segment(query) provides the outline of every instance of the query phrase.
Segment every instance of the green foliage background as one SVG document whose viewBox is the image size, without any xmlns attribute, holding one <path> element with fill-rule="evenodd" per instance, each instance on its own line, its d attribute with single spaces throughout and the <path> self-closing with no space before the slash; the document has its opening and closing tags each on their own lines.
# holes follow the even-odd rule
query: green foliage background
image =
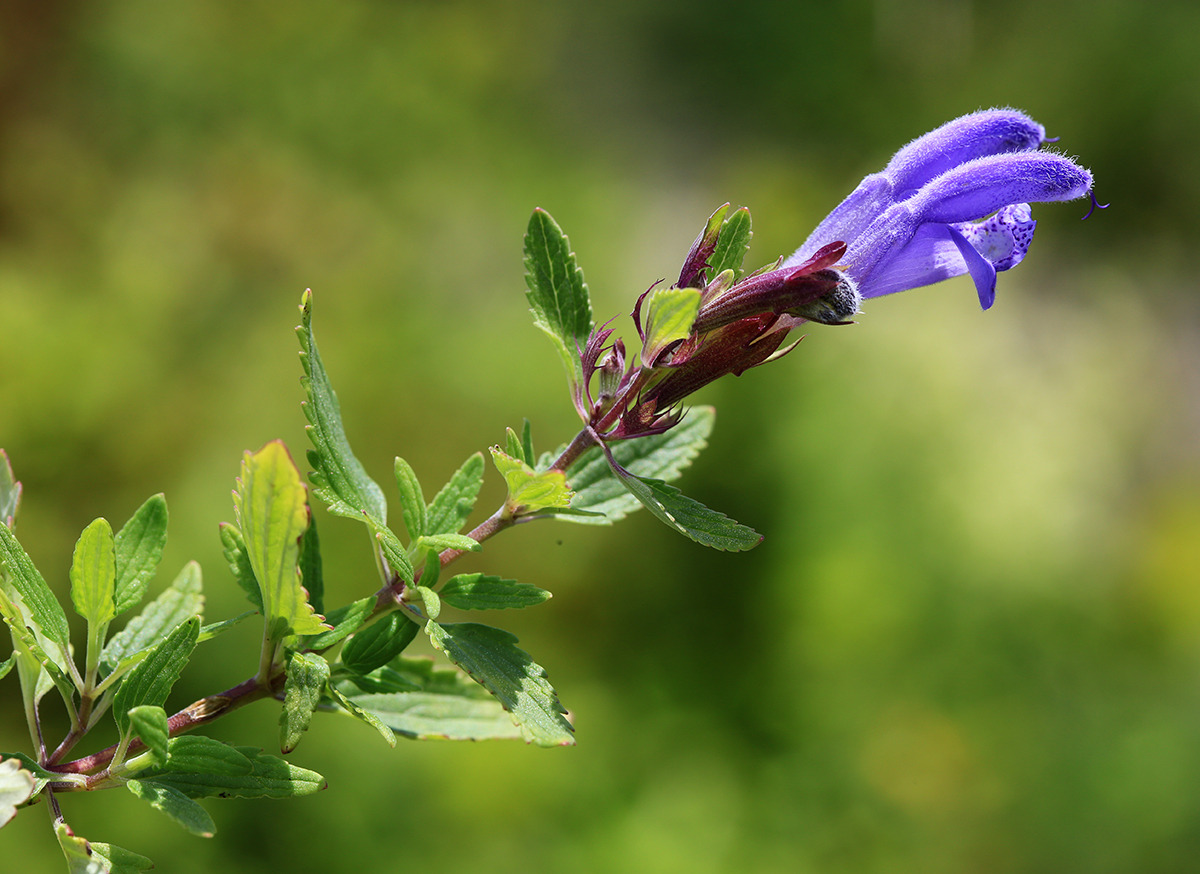
<svg viewBox="0 0 1200 874">
<path fill-rule="evenodd" d="M 64 593 L 74 538 L 98 514 L 120 523 L 152 492 L 166 491 L 172 515 L 164 578 L 195 557 L 204 567 L 210 621 L 241 611 L 216 538 L 243 451 L 280 436 L 297 454 L 305 444 L 294 327 L 301 290 L 313 287 L 320 342 L 356 453 L 381 483 L 399 453 L 431 484 L 527 416 L 541 448 L 570 437 L 574 421 L 555 352 L 527 318 L 520 240 L 531 209 L 546 207 L 572 236 L 600 320 L 628 312 L 638 292 L 674 271 L 709 212 L 726 199 L 754 210 L 756 264 L 791 251 L 852 186 L 907 140 L 964 111 L 1004 104 L 1024 108 L 1095 172 L 1107 211 L 1080 225 L 1081 205 L 1037 207 L 1038 243 L 983 315 L 966 280 L 872 302 L 856 328 L 818 329 L 785 361 L 715 385 L 703 397 L 720 411 L 712 446 L 680 485 L 767 536 L 750 555 L 712 554 L 639 514 L 612 530 L 545 522 L 506 535 L 462 563 L 551 589 L 554 601 L 509 621 L 575 713 L 579 747 L 548 752 L 518 744 L 385 744 L 352 720 L 319 719 L 291 758 L 328 776 L 330 790 L 298 801 L 209 803 L 219 836 L 199 841 L 117 793 L 65 800 L 76 831 L 146 853 L 165 871 L 937 872 L 1184 871 L 1200 851 L 1200 317 L 1196 294 L 1196 203 L 1200 201 L 1200 10 L 1191 2 L 848 0 L 841 2 L 505 2 L 13 0 L 0 6 L 0 438 L 27 490 L 18 533 L 50 583 Z M 255 630 L 244 627 L 199 653 L 168 706 L 227 687 L 254 672 Z M 320 512 L 329 604 L 375 588 L 360 527 Z M 62 869 L 42 808 L 25 811 L 0 834 L 0 854 L 30 872 Z M 274 748 L 277 712 L 261 703 L 218 724 L 216 736 Z M 25 739 L 14 675 L 1 685 L 0 749 Z M 490 475 L 481 507 L 503 499 L 498 477 Z"/>
</svg>

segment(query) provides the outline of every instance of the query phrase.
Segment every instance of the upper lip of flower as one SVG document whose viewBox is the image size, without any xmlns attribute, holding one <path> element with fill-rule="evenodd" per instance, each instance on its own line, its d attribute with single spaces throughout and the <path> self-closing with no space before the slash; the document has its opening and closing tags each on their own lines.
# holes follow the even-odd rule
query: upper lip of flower
<svg viewBox="0 0 1200 874">
<path fill-rule="evenodd" d="M 1093 183 L 1091 174 L 1066 156 L 1039 150 L 1045 139 L 1044 127 L 1016 110 L 988 110 L 957 118 L 900 149 L 882 172 L 867 177 L 818 227 L 797 252 L 783 262 L 784 267 L 801 264 L 831 242 L 841 240 L 848 246 L 840 266 L 866 299 L 929 284 L 967 272 L 973 277 L 984 310 L 994 302 L 996 273 L 1020 263 L 1032 239 L 1035 223 L 1030 217 L 1028 203 L 1071 200 L 1090 194 Z"/>
</svg>

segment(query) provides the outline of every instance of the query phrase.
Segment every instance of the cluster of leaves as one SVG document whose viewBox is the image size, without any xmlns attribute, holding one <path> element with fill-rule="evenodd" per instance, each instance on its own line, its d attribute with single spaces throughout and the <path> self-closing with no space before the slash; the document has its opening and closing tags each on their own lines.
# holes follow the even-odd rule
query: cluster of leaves
<svg viewBox="0 0 1200 874">
<path fill-rule="evenodd" d="M 227 565 L 254 609 L 230 620 L 204 625 L 201 568 L 189 562 L 166 589 L 114 635 L 109 624 L 142 601 L 159 564 L 167 537 L 167 507 L 161 494 L 148 500 L 117 532 L 101 517 L 85 529 L 76 545 L 70 575 L 72 605 L 88 625 L 82 670 L 73 659 L 65 611 L 13 534 L 21 490 L 0 450 L 0 613 L 13 634 L 14 652 L 0 667 L 0 678 L 16 668 L 35 754 L 0 753 L 0 826 L 21 807 L 45 798 L 55 814 L 55 830 L 72 871 L 140 872 L 150 861 L 132 852 L 75 836 L 60 812 L 57 798 L 68 792 L 123 788 L 197 835 L 212 835 L 214 821 L 195 799 L 210 797 L 290 797 L 313 793 L 326 785 L 320 775 L 262 751 L 186 733 L 256 699 L 280 700 L 280 749 L 294 751 L 317 711 L 341 712 L 368 723 L 394 747 L 397 737 L 467 739 L 519 738 L 542 747 L 574 744 L 573 726 L 544 670 L 502 629 L 476 622 L 446 621 L 443 608 L 465 611 L 518 609 L 544 603 L 550 592 L 484 572 L 444 575 L 443 568 L 502 529 L 551 516 L 583 524 L 610 524 L 642 506 L 697 542 L 728 550 L 755 546 L 759 535 L 683 496 L 669 485 L 705 445 L 715 417 L 711 408 L 694 408 L 671 431 L 611 443 L 589 428 L 553 453 L 535 454 L 529 422 L 490 449 L 491 461 L 508 486 L 505 503 L 466 535 L 487 466 L 482 452 L 470 456 L 430 501 L 410 465 L 398 456 L 393 463 L 405 538 L 389 527 L 385 494 L 354 455 L 312 329 L 312 294 L 306 291 L 301 303 L 300 342 L 313 494 L 334 514 L 366 525 L 381 581 L 378 591 L 326 612 L 320 543 L 301 472 L 278 440 L 244 456 L 234 495 L 234 522 L 219 527 Z M 566 238 L 546 212 L 532 217 L 526 242 L 529 294 L 535 321 L 555 341 L 574 393 L 584 375 L 579 351 L 594 329 L 586 286 Z M 199 701 L 169 717 L 163 705 L 198 645 L 257 613 L 264 626 L 256 674 L 237 686 Z M 70 732 L 54 750 L 43 739 L 39 706 L 56 689 L 70 720 Z M 68 762 L 67 753 L 111 710 L 119 734 L 115 746 Z M 451 665 L 406 655 L 407 647 L 422 632 Z"/>
</svg>

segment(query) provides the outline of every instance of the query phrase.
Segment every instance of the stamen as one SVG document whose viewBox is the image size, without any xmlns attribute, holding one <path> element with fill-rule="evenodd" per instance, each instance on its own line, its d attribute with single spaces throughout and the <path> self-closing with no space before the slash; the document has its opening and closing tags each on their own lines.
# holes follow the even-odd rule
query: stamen
<svg viewBox="0 0 1200 874">
<path fill-rule="evenodd" d="M 1043 143 L 1054 143 L 1058 142 L 1062 137 L 1047 137 L 1043 139 Z"/>
<path fill-rule="evenodd" d="M 1093 191 L 1089 190 L 1089 196 L 1091 200 L 1091 207 L 1088 212 L 1081 220 L 1086 220 L 1094 213 L 1096 209 L 1106 209 L 1112 204 L 1099 204 Z"/>
</svg>

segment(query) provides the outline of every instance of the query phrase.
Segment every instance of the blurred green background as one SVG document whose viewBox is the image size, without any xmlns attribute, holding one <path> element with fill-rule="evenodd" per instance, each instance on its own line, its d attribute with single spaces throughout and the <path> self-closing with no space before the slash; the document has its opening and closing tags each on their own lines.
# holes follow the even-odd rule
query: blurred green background
<svg viewBox="0 0 1200 874">
<path fill-rule="evenodd" d="M 202 842 L 118 793 L 64 800 L 77 833 L 149 854 L 163 871 L 724 872 L 1170 872 L 1193 870 L 1200 847 L 1200 322 L 1195 282 L 1200 178 L 1200 8 L 1193 3 L 900 0 L 809 2 L 253 2 L 9 0 L 0 6 L 0 438 L 27 490 L 18 533 L 45 576 L 64 594 L 73 540 L 97 514 L 121 523 L 150 493 L 166 492 L 173 518 L 163 578 L 195 557 L 205 570 L 210 621 L 242 611 L 216 539 L 242 452 L 280 436 L 298 457 L 305 445 L 294 325 L 302 289 L 315 289 L 315 327 L 357 454 L 382 484 L 401 453 L 433 491 L 463 459 L 529 417 L 542 449 L 571 437 L 575 423 L 554 351 L 527 319 L 520 240 L 531 209 L 546 207 L 572 237 L 601 321 L 628 313 L 638 292 L 674 271 L 709 212 L 726 199 L 754 210 L 754 264 L 791 252 L 821 217 L 904 142 L 948 119 L 990 105 L 1022 107 L 1095 173 L 1107 210 L 1081 225 L 1082 204 L 1038 206 L 1038 242 L 984 315 L 966 279 L 870 303 L 856 328 L 818 329 L 785 361 L 712 386 L 703 397 L 720 411 L 711 447 L 681 482 L 685 491 L 766 534 L 749 555 L 712 554 L 639 513 L 613 530 L 544 522 L 504 535 L 464 565 L 547 587 L 556 599 L 528 614 L 496 616 L 545 667 L 577 721 L 578 747 L 547 751 L 516 744 L 383 743 L 358 722 L 322 719 L 291 758 L 328 776 L 330 790 L 299 802 L 209 802 L 220 833 Z M 244 627 L 201 652 L 169 703 L 178 707 L 253 673 L 257 633 Z M 319 510 L 331 604 L 375 589 L 362 529 Z M 22 812 L 0 835 L 4 870 L 59 871 L 63 865 L 41 807 Z M 273 748 L 277 711 L 260 704 L 213 726 L 214 736 Z M 15 674 L 0 684 L 0 749 L 26 746 Z M 502 498 L 490 473 L 479 518 Z"/>
</svg>

